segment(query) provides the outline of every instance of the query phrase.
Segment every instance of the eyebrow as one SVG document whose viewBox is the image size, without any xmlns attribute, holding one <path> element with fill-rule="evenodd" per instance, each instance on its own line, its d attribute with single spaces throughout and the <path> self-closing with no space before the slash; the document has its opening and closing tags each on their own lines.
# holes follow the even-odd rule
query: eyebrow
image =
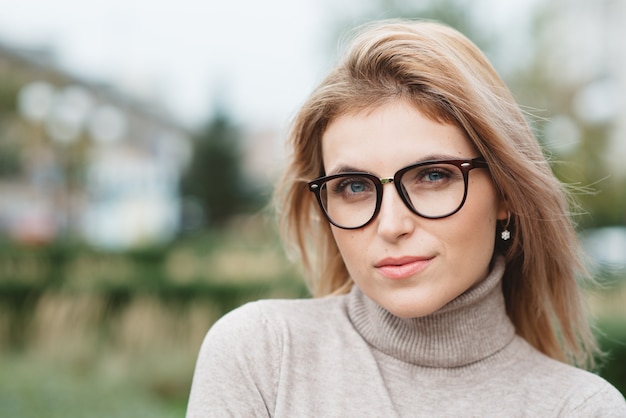
<svg viewBox="0 0 626 418">
<path fill-rule="evenodd" d="M 331 175 L 348 173 L 353 172 L 366 173 L 370 173 L 369 171 L 357 168 L 347 165 L 342 165 L 327 173 L 326 175 Z"/>
<path fill-rule="evenodd" d="M 468 157 L 456 156 L 448 154 L 429 154 L 420 159 L 410 163 L 405 166 L 398 168 L 400 169 L 404 167 L 425 162 L 432 161 L 454 160 L 461 159 L 472 159 L 478 157 Z M 341 165 L 330 171 L 325 175 L 331 175 L 349 173 L 353 172 L 366 173 L 377 175 L 376 174 L 364 169 L 349 165 Z"/>
</svg>

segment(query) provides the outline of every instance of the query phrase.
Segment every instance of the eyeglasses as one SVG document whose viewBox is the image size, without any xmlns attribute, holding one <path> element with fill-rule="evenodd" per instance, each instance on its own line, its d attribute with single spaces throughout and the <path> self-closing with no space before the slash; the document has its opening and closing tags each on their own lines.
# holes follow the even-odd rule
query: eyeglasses
<svg viewBox="0 0 626 418">
<path fill-rule="evenodd" d="M 436 219 L 448 217 L 459 211 L 464 204 L 467 196 L 468 176 L 470 171 L 475 168 L 488 168 L 485 160 L 481 158 L 451 160 L 427 161 L 408 166 L 399 170 L 391 178 L 379 178 L 369 173 L 361 172 L 348 172 L 318 178 L 308 183 L 309 190 L 314 193 L 323 213 L 331 224 L 343 229 L 356 229 L 361 228 L 372 222 L 380 210 L 383 193 L 383 185 L 393 182 L 403 202 L 413 213 L 423 218 Z"/>
</svg>

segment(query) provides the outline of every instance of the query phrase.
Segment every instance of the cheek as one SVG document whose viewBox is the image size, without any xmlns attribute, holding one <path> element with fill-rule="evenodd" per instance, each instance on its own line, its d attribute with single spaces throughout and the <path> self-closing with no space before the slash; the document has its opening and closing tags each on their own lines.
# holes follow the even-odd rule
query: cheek
<svg viewBox="0 0 626 418">
<path fill-rule="evenodd" d="M 333 226 L 332 229 L 332 233 L 337 246 L 342 254 L 342 255 L 347 251 L 349 251 L 353 244 L 351 244 L 353 238 L 352 234 L 348 231 L 342 230 Z"/>
<path fill-rule="evenodd" d="M 350 231 L 337 228 L 333 226 L 332 231 L 335 242 L 344 261 L 348 270 L 352 270 L 358 266 L 359 261 L 363 260 L 363 255 L 368 241 L 358 233 L 364 231 Z"/>
<path fill-rule="evenodd" d="M 475 192 L 469 196 L 458 220 L 456 229 L 457 233 L 457 242 L 464 246 L 468 252 L 475 254 L 477 252 L 484 252 L 492 254 L 495 242 L 495 234 L 498 212 L 499 200 L 496 198 L 495 191 L 490 187 L 476 188 L 471 191 Z"/>
</svg>

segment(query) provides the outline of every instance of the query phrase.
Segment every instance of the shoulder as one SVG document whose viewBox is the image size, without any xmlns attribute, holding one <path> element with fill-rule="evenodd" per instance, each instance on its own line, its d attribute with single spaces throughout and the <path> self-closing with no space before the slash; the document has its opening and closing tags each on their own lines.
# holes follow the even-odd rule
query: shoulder
<svg viewBox="0 0 626 418">
<path fill-rule="evenodd" d="M 623 396 L 617 389 L 604 379 L 596 374 L 567 365 L 561 363 L 559 367 L 554 368 L 563 370 L 558 374 L 569 383 L 565 394 L 560 412 L 564 416 L 587 417 L 626 417 L 626 402 Z"/>
<path fill-rule="evenodd" d="M 279 300 L 264 300 L 248 303 L 228 313 L 218 320 L 208 331 L 200 349 L 198 364 L 210 364 L 212 369 L 229 370 L 253 370 L 263 376 L 276 373 L 282 363 L 286 352 L 292 352 L 316 345 L 312 343 L 346 329 L 340 322 L 349 322 L 346 315 L 341 314 L 345 310 L 342 296 L 315 299 Z"/>
<path fill-rule="evenodd" d="M 220 415 L 229 412 L 231 416 L 261 416 L 263 411 L 274 411 L 278 386 L 286 352 L 291 352 L 290 346 L 309 347 L 319 333 L 331 328 L 331 324 L 337 320 L 341 321 L 342 296 L 324 299 L 302 300 L 271 300 L 248 303 L 223 316 L 210 329 L 206 335 L 199 352 L 191 388 L 187 416 L 206 416 L 219 411 Z"/>
<path fill-rule="evenodd" d="M 248 303 L 226 314 L 213 325 L 206 336 L 205 343 L 220 342 L 229 345 L 245 345 L 245 341 L 254 341 L 256 346 L 262 341 L 274 340 L 275 343 L 279 343 L 285 333 L 291 333 L 297 329 L 301 333 L 322 332 L 336 325 L 343 320 L 347 321 L 343 296 L 333 296 L 319 299 L 269 300 L 262 300 Z"/>
<path fill-rule="evenodd" d="M 614 386 L 598 375 L 551 359 L 547 359 L 553 365 L 550 369 L 554 371 L 554 376 L 567 383 L 565 389 L 561 412 L 565 416 L 569 416 L 592 417 L 596 416 L 609 417 L 626 417 L 626 402 L 623 396 Z"/>
<path fill-rule="evenodd" d="M 619 391 L 603 378 L 595 374 L 555 360 L 539 352 L 520 338 L 522 346 L 520 352 L 521 356 L 517 367 L 526 371 L 520 377 L 539 391 L 543 400 L 552 399 L 556 401 L 555 407 L 560 416 L 587 417 L 626 417 L 626 401 Z"/>
</svg>

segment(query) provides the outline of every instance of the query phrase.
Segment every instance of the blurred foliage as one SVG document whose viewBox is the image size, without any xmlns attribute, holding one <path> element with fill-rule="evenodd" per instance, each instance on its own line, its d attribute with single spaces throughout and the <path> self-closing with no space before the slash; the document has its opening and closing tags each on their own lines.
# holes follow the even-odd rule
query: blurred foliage
<svg viewBox="0 0 626 418">
<path fill-rule="evenodd" d="M 166 304 L 184 304 L 199 300 L 212 304 L 224 313 L 248 300 L 282 292 L 284 297 L 304 296 L 307 292 L 290 264 L 285 261 L 277 238 L 260 226 L 257 220 L 249 221 L 239 218 L 239 228 L 231 227 L 228 233 L 212 231 L 183 238 L 167 246 L 147 248 L 126 252 L 103 252 L 75 243 L 62 242 L 39 248 L 25 248 L 5 242 L 0 245 L 0 302 L 18 312 L 21 320 L 27 320 L 29 310 L 47 291 L 73 294 L 96 294 L 102 296 L 113 310 L 123 309 L 137 295 L 152 295 Z M 15 332 L 22 332 L 21 327 L 16 327 Z"/>
<path fill-rule="evenodd" d="M 12 121 L 16 112 L 17 104 L 17 97 L 20 86 L 20 83 L 10 77 L 0 77 L 0 178 L 16 176 L 19 172 L 21 165 L 21 153 L 19 141 L 14 138 L 11 131 Z"/>
<path fill-rule="evenodd" d="M 614 385 L 626 397 L 626 318 L 612 318 L 606 319 L 599 324 L 598 340 L 601 348 L 606 355 L 605 359 L 601 360 L 601 366 L 600 373 L 603 377 Z"/>
<path fill-rule="evenodd" d="M 47 416 L 183 416 L 198 351 L 204 335 L 213 322 L 230 310 L 252 300 L 272 298 L 291 298 L 307 296 L 307 291 L 291 265 L 284 258 L 278 239 L 265 219 L 258 217 L 239 218 L 227 227 L 227 232 L 210 231 L 182 238 L 170 245 L 122 253 L 102 252 L 75 244 L 62 244 L 33 248 L 21 247 L 5 242 L 0 247 L 0 368 L 6 372 L 0 374 L 0 416 L 39 417 L 48 407 Z"/>
<path fill-rule="evenodd" d="M 0 367 L 3 371 L 0 375 L 0 415 L 4 417 L 13 417 L 80 418 L 85 417 L 96 418 L 137 417 L 167 418 L 182 417 L 185 412 L 185 405 L 166 402 L 131 382 L 118 379 L 103 379 L 101 375 L 90 372 L 81 372 L 65 365 L 55 364 L 30 357 L 11 356 L 7 358 L 0 358 Z"/>
<path fill-rule="evenodd" d="M 529 120 L 543 146 L 555 174 L 572 192 L 580 208 L 573 209 L 579 229 L 626 224 L 626 176 L 618 176 L 606 162 L 608 145 L 615 128 L 615 120 L 596 122 L 586 120 L 575 107 L 575 98 L 596 79 L 573 81 L 562 74 L 565 70 L 558 67 L 565 64 L 554 61 L 555 52 L 561 48 L 561 40 L 553 35 L 555 18 L 561 12 L 552 2 L 542 4 L 536 9 L 533 18 L 532 54 L 505 80 L 528 115 Z M 559 132 L 557 138 L 548 136 L 549 124 L 561 116 L 572 123 L 573 132 Z M 565 149 L 560 148 L 559 143 L 571 144 Z"/>
<path fill-rule="evenodd" d="M 15 112 L 17 108 L 17 97 L 20 85 L 19 83 L 9 78 L 5 78 L 0 81 L 0 115 L 4 116 L 9 115 Z"/>
<path fill-rule="evenodd" d="M 235 125 L 225 111 L 219 109 L 216 114 L 202 130 L 194 137 L 194 151 L 192 163 L 183 178 L 181 187 L 183 195 L 194 198 L 200 203 L 204 212 L 205 223 L 209 226 L 218 226 L 234 216 L 245 213 L 250 213 L 257 210 L 265 203 L 262 193 L 258 190 L 250 187 L 252 183 L 244 174 L 243 165 L 243 140 L 244 134 L 241 128 Z"/>
<path fill-rule="evenodd" d="M 9 178 L 19 175 L 21 168 L 21 160 L 20 162 L 21 153 L 19 145 L 10 139 L 3 136 L 4 137 L 0 137 L 0 178 Z"/>
</svg>

